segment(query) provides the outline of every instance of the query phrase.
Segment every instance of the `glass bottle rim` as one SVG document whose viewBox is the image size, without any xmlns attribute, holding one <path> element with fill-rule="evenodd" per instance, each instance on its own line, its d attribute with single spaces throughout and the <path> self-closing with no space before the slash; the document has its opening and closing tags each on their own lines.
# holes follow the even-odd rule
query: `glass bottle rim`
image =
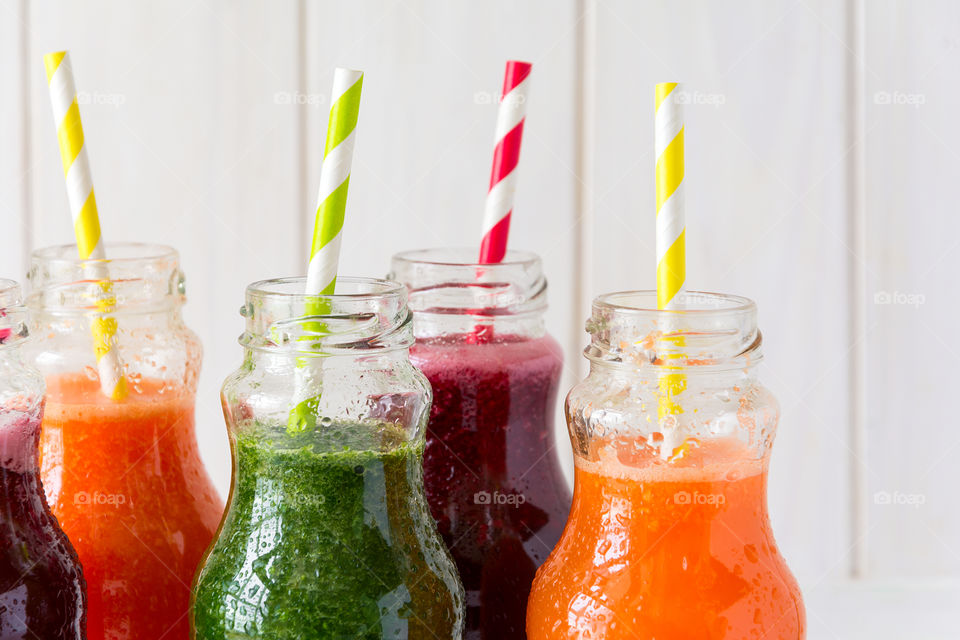
<svg viewBox="0 0 960 640">
<path fill-rule="evenodd" d="M 11 279 L 4 278 L 0 278 L 0 311 L 5 311 L 11 308 L 18 307 L 22 302 L 20 287 L 19 283 Z"/>
<path fill-rule="evenodd" d="M 593 302 L 591 316 L 585 326 L 592 340 L 583 353 L 593 362 L 632 368 L 652 367 L 657 368 L 711 370 L 739 368 L 757 363 L 762 359 L 762 336 L 757 326 L 757 305 L 753 300 L 739 295 L 699 291 L 684 291 L 677 295 L 675 309 L 657 309 L 657 292 L 653 290 L 635 290 L 610 293 L 599 296 Z"/>
<path fill-rule="evenodd" d="M 19 283 L 11 279 L 0 278 L 0 348 L 12 346 L 20 343 L 27 338 L 28 332 L 26 319 L 27 315 L 26 310 L 23 306 L 23 301 L 21 289 Z"/>
<path fill-rule="evenodd" d="M 392 298 L 406 300 L 406 287 L 399 283 L 391 280 L 367 277 L 345 276 L 337 276 L 336 292 L 332 294 L 309 294 L 305 292 L 306 276 L 294 276 L 260 280 L 249 284 L 246 289 L 246 298 L 256 300 L 292 300 L 302 302 L 322 300 L 334 303 L 350 301 L 356 302 Z M 361 290 L 366 287 L 371 290 Z"/>
<path fill-rule="evenodd" d="M 338 276 L 336 291 L 332 294 L 309 294 L 305 293 L 306 277 L 300 276 L 261 280 L 247 285 L 245 302 L 240 311 L 246 322 L 246 327 L 238 342 L 247 349 L 277 353 L 320 356 L 368 354 L 373 351 L 386 351 L 407 348 L 413 344 L 412 314 L 407 305 L 407 290 L 402 284 L 388 280 L 368 277 Z"/>
<path fill-rule="evenodd" d="M 112 302 L 111 316 L 170 311 L 178 308 L 185 300 L 185 278 L 180 266 L 180 256 L 176 249 L 166 245 L 136 242 L 111 242 L 105 244 L 106 258 L 84 259 L 79 257 L 76 244 L 64 244 L 40 248 L 31 252 L 28 278 L 31 288 L 26 304 L 33 310 L 52 315 L 101 315 L 105 296 Z"/>
<path fill-rule="evenodd" d="M 518 266 L 533 266 L 540 262 L 540 257 L 536 254 L 527 250 L 508 249 L 503 260 L 498 263 L 480 263 L 475 258 L 478 252 L 477 248 L 460 246 L 461 247 L 437 247 L 402 251 L 394 254 L 392 261 L 403 263 L 417 263 L 442 267 L 472 269 L 481 268 L 497 270 L 499 268 L 512 268 Z"/>
<path fill-rule="evenodd" d="M 678 294 L 678 306 L 670 309 L 657 309 L 657 292 L 653 290 L 629 290 L 599 295 L 594 301 L 594 308 L 610 308 L 618 313 L 627 314 L 645 315 L 649 314 L 667 317 L 700 316 L 732 316 L 741 315 L 748 316 L 756 314 L 758 305 L 752 300 L 740 295 L 700 291 L 684 291 Z M 643 302 L 641 304 L 629 304 L 629 297 Z"/>
<path fill-rule="evenodd" d="M 542 260 L 536 253 L 520 250 L 508 250 L 503 261 L 496 263 L 480 263 L 476 261 L 477 249 L 467 247 L 448 247 L 412 250 L 398 253 L 392 257 L 390 278 L 406 285 L 409 291 L 409 304 L 412 311 L 419 316 L 431 316 L 435 318 L 458 316 L 469 317 L 479 320 L 509 317 L 513 318 L 536 317 L 547 309 L 547 280 L 543 272 Z"/>
<path fill-rule="evenodd" d="M 36 249 L 31 252 L 31 262 L 41 262 L 56 264 L 91 265 L 104 264 L 108 265 L 115 264 L 121 265 L 139 262 L 146 262 L 167 259 L 179 260 L 179 253 L 175 248 L 165 245 L 140 242 L 107 242 L 105 246 L 106 259 L 82 259 L 77 255 L 78 251 L 75 243 L 48 246 Z"/>
</svg>

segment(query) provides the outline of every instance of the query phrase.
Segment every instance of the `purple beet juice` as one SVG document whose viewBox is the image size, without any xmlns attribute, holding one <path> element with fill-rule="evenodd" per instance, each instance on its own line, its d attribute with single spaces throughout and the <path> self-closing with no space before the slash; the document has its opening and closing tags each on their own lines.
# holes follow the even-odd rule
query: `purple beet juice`
<svg viewBox="0 0 960 640">
<path fill-rule="evenodd" d="M 15 640 L 41 638 L 45 640 L 75 640 L 85 638 L 85 585 L 77 555 L 47 506 L 39 476 L 37 449 L 40 430 L 40 414 L 0 408 L 0 640 Z"/>
<path fill-rule="evenodd" d="M 44 383 L 39 373 L 24 366 L 18 350 L 26 335 L 25 312 L 21 305 L 19 288 L 15 282 L 0 279 L 0 640 L 85 640 L 85 585 L 77 555 L 47 505 L 39 475 L 38 448 L 43 408 Z"/>
<path fill-rule="evenodd" d="M 572 501 L 559 466 L 554 446 L 553 424 L 558 383 L 562 365 L 561 349 L 554 339 L 544 333 L 535 338 L 489 332 L 480 340 L 476 334 L 449 334 L 419 339 L 411 351 L 411 359 L 431 381 L 433 396 L 424 460 L 426 494 L 438 527 L 455 560 L 466 591 L 466 640 L 524 638 L 526 600 L 536 571 L 558 541 Z"/>
</svg>

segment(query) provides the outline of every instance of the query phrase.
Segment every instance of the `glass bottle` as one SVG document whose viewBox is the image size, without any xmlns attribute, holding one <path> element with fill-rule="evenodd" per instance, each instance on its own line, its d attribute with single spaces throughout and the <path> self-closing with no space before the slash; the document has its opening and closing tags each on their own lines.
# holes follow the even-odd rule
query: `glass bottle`
<svg viewBox="0 0 960 640">
<path fill-rule="evenodd" d="M 168 247 L 137 244 L 111 244 L 106 249 L 109 260 L 79 260 L 75 245 L 52 247 L 33 252 L 29 277 L 33 290 L 29 298 L 35 337 L 29 346 L 30 359 L 47 380 L 47 400 L 41 440 L 41 472 L 47 500 L 78 552 L 88 585 L 88 632 L 91 638 L 117 640 L 174 640 L 188 638 L 190 583 L 222 516 L 222 503 L 203 466 L 195 439 L 194 402 L 202 350 L 196 336 L 183 324 L 184 280 L 176 251 Z M 122 400 L 111 399 L 101 392 L 91 327 L 94 320 L 104 321 L 104 296 L 109 292 L 113 308 L 105 319 L 118 325 L 111 349 L 118 354 L 128 393 Z"/>
<path fill-rule="evenodd" d="M 197 640 L 282 638 L 433 639 L 461 638 L 463 593 L 454 566 L 438 535 L 423 494 L 422 463 L 424 432 L 430 404 L 430 385 L 409 361 L 408 350 L 414 340 L 404 287 L 389 281 L 339 277 L 336 295 L 305 296 L 303 278 L 262 281 L 248 286 L 242 313 L 246 319 L 243 365 L 224 382 L 222 400 L 233 452 L 234 470 L 228 513 L 195 584 L 194 627 Z M 291 419 L 294 410 L 309 405 L 312 420 Z"/>
<path fill-rule="evenodd" d="M 593 339 L 586 351 L 591 373 L 568 394 L 566 410 L 575 457 L 574 503 L 562 539 L 536 577 L 528 608 L 527 629 L 530 640 L 578 637 L 586 639 L 667 638 L 765 638 L 769 640 L 798 640 L 805 636 L 804 608 L 799 588 L 776 547 L 767 514 L 766 485 L 769 457 L 779 416 L 777 401 L 758 379 L 757 366 L 762 356 L 754 302 L 742 297 L 708 293 L 682 293 L 678 311 L 657 311 L 655 292 L 623 292 L 596 298 L 587 328 Z"/>
<path fill-rule="evenodd" d="M 400 253 L 392 259 L 392 277 L 408 286 L 417 342 L 410 357 L 430 380 L 434 395 L 427 437 L 424 468 L 427 497 L 441 533 L 456 562 L 466 590 L 467 611 L 466 640 L 523 638 L 526 601 L 535 572 L 559 539 L 570 505 L 571 497 L 556 454 L 553 428 L 557 388 L 562 366 L 561 348 L 545 330 L 546 282 L 538 256 L 511 250 L 500 264 L 476 265 L 474 250 L 440 249 Z"/>
<path fill-rule="evenodd" d="M 0 639 L 42 638 L 46 640 L 85 640 L 85 584 L 77 554 L 47 506 L 39 474 L 38 447 L 44 403 L 44 382 L 39 373 L 23 363 L 20 351 L 28 333 L 26 313 L 22 305 L 19 286 L 13 281 L 0 279 Z"/>
</svg>

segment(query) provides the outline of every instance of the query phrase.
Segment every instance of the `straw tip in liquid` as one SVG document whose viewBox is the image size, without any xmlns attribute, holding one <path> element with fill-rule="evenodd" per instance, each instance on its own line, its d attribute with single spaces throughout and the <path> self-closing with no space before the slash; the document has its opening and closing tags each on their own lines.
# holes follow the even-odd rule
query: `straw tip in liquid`
<svg viewBox="0 0 960 640">
<path fill-rule="evenodd" d="M 129 395 L 129 391 L 126 378 L 120 376 L 113 390 L 110 394 L 111 399 L 118 402 L 126 399 Z"/>
</svg>

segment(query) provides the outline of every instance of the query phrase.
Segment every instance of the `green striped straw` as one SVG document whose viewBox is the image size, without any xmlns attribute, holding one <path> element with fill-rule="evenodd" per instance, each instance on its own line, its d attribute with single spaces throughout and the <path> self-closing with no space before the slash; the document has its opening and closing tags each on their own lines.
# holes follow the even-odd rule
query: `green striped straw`
<svg viewBox="0 0 960 640">
<path fill-rule="evenodd" d="M 362 71 L 336 68 L 331 96 L 331 106 L 326 137 L 312 244 L 305 289 L 306 295 L 327 296 L 335 293 L 341 244 L 341 234 L 344 221 L 363 78 Z M 289 416 L 288 433 L 299 433 L 315 427 L 319 400 L 318 396 L 304 400 L 296 405 Z M 327 298 L 306 299 L 306 315 L 320 316 L 330 312 Z M 323 325 L 310 323 L 307 327 L 318 332 L 323 332 Z M 302 370 L 310 365 L 307 359 L 300 359 L 297 367 Z"/>
<path fill-rule="evenodd" d="M 337 68 L 335 72 L 321 175 L 314 231 L 305 293 L 330 295 L 335 292 L 341 240 L 355 139 L 363 77 L 362 71 Z"/>
</svg>

